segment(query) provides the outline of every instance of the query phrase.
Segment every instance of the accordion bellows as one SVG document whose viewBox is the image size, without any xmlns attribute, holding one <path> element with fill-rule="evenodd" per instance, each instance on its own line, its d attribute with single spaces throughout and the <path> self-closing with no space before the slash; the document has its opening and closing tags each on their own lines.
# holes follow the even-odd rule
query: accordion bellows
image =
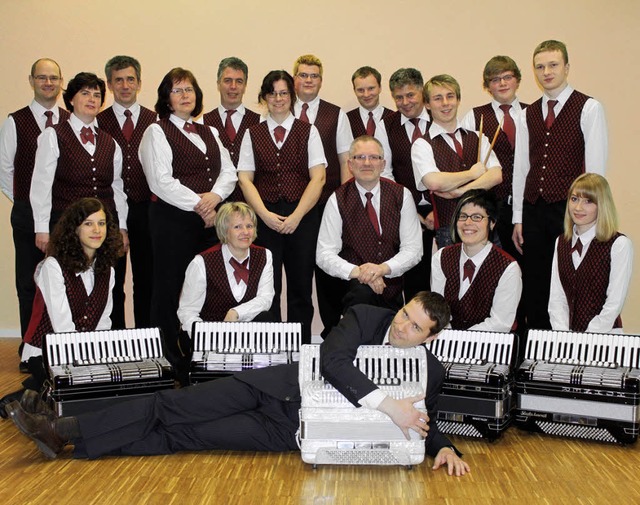
<svg viewBox="0 0 640 505">
<path fill-rule="evenodd" d="M 402 432 L 387 415 L 374 409 L 353 406 L 348 400 L 322 377 L 320 369 L 320 345 L 303 345 L 300 358 L 299 375 L 301 394 L 300 427 L 298 435 L 303 461 L 314 465 L 325 464 L 370 465 L 398 465 L 411 466 L 423 462 L 425 453 L 425 441 L 418 434 L 410 430 L 411 440 L 407 440 Z M 406 349 L 375 345 L 359 347 L 354 364 L 387 395 L 398 399 L 425 393 L 427 385 L 426 351 L 422 346 Z M 426 413 L 425 404 L 423 400 L 414 406 Z"/>
</svg>

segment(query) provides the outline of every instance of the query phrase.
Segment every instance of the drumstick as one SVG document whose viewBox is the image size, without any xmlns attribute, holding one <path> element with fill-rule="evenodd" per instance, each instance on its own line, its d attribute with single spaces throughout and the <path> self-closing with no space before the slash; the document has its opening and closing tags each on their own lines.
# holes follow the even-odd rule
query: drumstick
<svg viewBox="0 0 640 505">
<path fill-rule="evenodd" d="M 481 114 L 481 116 L 479 126 L 479 136 L 478 134 L 479 139 L 481 139 L 483 134 L 483 114 Z M 477 158 L 477 162 L 480 162 L 481 158 L 481 142 L 479 142 L 478 147 Z"/>
<path fill-rule="evenodd" d="M 498 136 L 501 130 L 503 122 L 503 119 L 499 124 L 496 130 L 494 135 L 489 149 L 487 153 L 483 164 L 486 166 L 487 162 L 496 142 Z M 481 144 L 481 137 L 479 137 L 479 147 Z"/>
</svg>

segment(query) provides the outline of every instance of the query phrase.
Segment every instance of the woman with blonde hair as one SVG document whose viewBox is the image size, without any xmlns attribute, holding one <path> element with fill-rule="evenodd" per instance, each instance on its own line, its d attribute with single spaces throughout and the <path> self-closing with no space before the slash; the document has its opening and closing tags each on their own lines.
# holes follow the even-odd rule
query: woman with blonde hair
<svg viewBox="0 0 640 505">
<path fill-rule="evenodd" d="M 553 262 L 549 305 L 548 309 L 553 329 L 603 333 L 622 332 L 621 312 L 626 296 L 632 273 L 633 249 L 631 241 L 619 232 L 617 214 L 609 185 L 604 177 L 593 173 L 585 173 L 577 178 L 570 187 L 565 214 L 564 234 L 556 240 Z"/>
</svg>

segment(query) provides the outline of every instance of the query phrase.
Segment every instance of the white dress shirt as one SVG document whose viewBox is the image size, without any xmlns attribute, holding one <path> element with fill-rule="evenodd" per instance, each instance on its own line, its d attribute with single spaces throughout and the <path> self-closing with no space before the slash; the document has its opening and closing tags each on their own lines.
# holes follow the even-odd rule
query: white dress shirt
<svg viewBox="0 0 640 505">
<path fill-rule="evenodd" d="M 194 191 L 180 183 L 178 179 L 173 177 L 173 153 L 161 125 L 153 123 L 147 128 L 140 143 L 139 156 L 146 178 L 152 193 L 165 202 L 179 209 L 189 212 L 200 202 L 200 196 Z M 209 126 L 219 147 L 221 165 L 220 172 L 210 191 L 217 194 L 223 201 L 229 196 L 235 187 L 237 180 L 236 171 L 228 152 L 219 139 L 217 130 Z M 184 130 L 185 120 L 171 114 L 169 120 L 202 152 L 206 154 L 206 145 L 203 139 L 196 133 L 191 133 Z"/>
<path fill-rule="evenodd" d="M 377 130 L 380 125 L 378 124 L 382 119 L 384 111 L 384 105 L 379 104 L 371 111 L 359 105 L 358 108 L 359 114 L 364 127 L 366 129 L 369 119 L 369 112 L 373 112 L 373 119 Z"/>
<path fill-rule="evenodd" d="M 623 308 L 632 274 L 633 260 L 633 246 L 631 240 L 625 236 L 620 236 L 614 242 L 611 249 L 611 256 L 609 282 L 606 293 L 606 298 L 601 312 L 590 321 L 586 331 L 597 333 L 622 333 L 622 328 L 613 328 L 613 324 Z M 570 330 L 569 323 L 569 309 L 566 296 L 560 280 L 557 255 L 558 239 L 556 239 L 552 268 L 550 295 L 548 308 L 551 325 L 554 330 Z M 580 236 L 573 227 L 572 248 L 579 237 L 583 246 L 581 255 L 575 250 L 572 254 L 573 265 L 577 269 L 587 253 L 589 247 L 595 236 L 595 225 Z"/>
<path fill-rule="evenodd" d="M 381 120 L 379 124 L 376 127 L 374 137 L 382 143 L 385 160 L 385 168 L 381 176 L 393 180 L 393 164 L 392 153 L 384 121 Z M 400 123 L 405 129 L 409 142 L 411 142 L 415 127 L 411 119 L 401 114 Z M 419 126 L 422 136 L 426 132 L 431 119 L 425 107 L 419 116 Z"/>
<path fill-rule="evenodd" d="M 312 125 L 311 126 L 308 142 L 308 168 L 310 169 L 318 165 L 328 166 L 325 156 L 320 135 L 316 127 Z M 284 144 L 291 130 L 295 117 L 290 114 L 280 125 L 269 115 L 266 120 L 269 132 L 273 141 L 278 147 Z M 256 172 L 253 148 L 250 132 L 248 129 L 243 137 L 242 141 L 238 166 L 238 171 Z M 285 128 L 285 134 L 282 143 L 276 143 L 274 131 L 277 126 L 281 126 Z"/>
<path fill-rule="evenodd" d="M 342 249 L 342 232 L 343 220 L 339 210 L 335 193 L 333 193 L 326 204 L 319 231 L 316 254 L 316 264 L 328 274 L 341 279 L 348 280 L 351 272 L 357 265 L 352 264 L 339 256 Z M 411 193 L 403 187 L 403 203 L 400 218 L 399 230 L 400 244 L 399 251 L 392 257 L 384 261 L 389 267 L 391 271 L 387 278 L 398 277 L 418 263 L 422 257 L 423 251 L 421 229 L 419 220 Z M 381 232 L 385 232 L 380 225 L 380 185 L 379 183 L 370 191 L 373 195 L 371 200 L 377 216 Z M 363 207 L 365 207 L 367 190 L 355 182 Z"/>
<path fill-rule="evenodd" d="M 513 261 L 507 267 L 500 278 L 493 297 L 490 315 L 484 321 L 468 328 L 472 330 L 503 332 L 510 332 L 514 323 L 522 291 L 522 277 L 520 268 L 517 262 Z M 491 251 L 492 243 L 488 242 L 483 249 L 472 257 L 468 256 L 462 246 L 459 263 L 460 289 L 458 295 L 458 300 L 462 298 L 473 282 L 481 266 Z M 442 248 L 437 251 L 432 258 L 431 267 L 431 290 L 444 296 L 446 282 L 447 280 L 441 266 L 441 260 L 442 252 L 447 248 Z M 474 277 L 471 281 L 467 279 L 463 280 L 464 265 L 469 258 L 475 265 Z"/>
<path fill-rule="evenodd" d="M 471 131 L 477 130 L 476 125 L 474 110 L 470 109 L 461 121 L 460 124 L 464 129 Z M 511 105 L 510 114 L 515 124 L 519 119 L 519 117 L 525 109 L 521 105 L 517 97 L 508 105 Z M 496 118 L 499 124 L 503 124 L 504 112 L 500 107 L 501 103 L 494 99 L 492 99 L 491 104 L 493 110 Z M 493 140 L 493 137 L 496 131 L 487 131 L 485 127 L 484 135 Z"/>
<path fill-rule="evenodd" d="M 39 263 L 34 274 L 34 280 L 42 295 L 54 332 L 74 332 L 76 329 L 66 291 L 65 280 L 60 265 L 54 257 L 49 256 Z M 113 304 L 112 293 L 115 281 L 114 269 L 111 267 L 107 302 L 95 330 L 105 330 L 111 328 L 110 316 Z M 77 274 L 82 280 L 88 296 L 92 293 L 95 282 L 95 277 L 93 267 Z M 42 349 L 25 343 L 21 359 L 26 362 L 30 357 L 42 355 Z"/>
<path fill-rule="evenodd" d="M 125 111 L 128 110 L 131 112 L 131 118 L 135 130 L 140 114 L 141 107 L 137 101 L 130 107 L 128 109 L 115 101 L 111 106 L 121 130 L 126 120 Z M 100 127 L 98 119 L 97 122 L 98 127 Z"/>
<path fill-rule="evenodd" d="M 608 140 L 607 125 L 603 107 L 600 103 L 593 98 L 589 98 L 583 107 L 580 118 L 580 127 L 583 134 L 585 146 L 585 172 L 596 173 L 605 176 L 608 152 Z M 526 118 L 527 112 L 533 106 L 529 106 L 520 116 L 516 125 L 517 134 L 514 161 L 513 186 L 513 223 L 522 223 L 522 213 L 526 180 L 530 169 L 529 136 Z M 569 84 L 557 97 L 558 102 L 554 108 L 556 118 L 574 90 Z M 547 103 L 551 98 L 544 94 L 541 102 L 543 119 L 547 119 L 548 107 Z"/>
<path fill-rule="evenodd" d="M 349 151 L 353 138 L 353 137 L 348 119 L 344 111 L 340 109 L 338 117 L 338 121 L 336 133 L 336 148 L 338 155 Z M 315 96 L 317 97 L 308 103 L 307 116 L 311 124 L 314 124 L 317 116 L 320 103 L 320 96 Z M 294 103 L 294 113 L 296 118 L 300 117 L 303 102 L 299 99 Z"/>
<path fill-rule="evenodd" d="M 48 128 L 39 136 L 30 193 L 30 197 L 34 218 L 34 232 L 39 233 L 49 233 L 49 225 L 52 206 L 52 189 L 60 155 L 57 134 L 54 128 Z M 126 230 L 128 209 L 121 176 L 122 166 L 122 152 L 120 146 L 113 140 L 115 147 L 113 162 L 113 177 L 112 186 L 115 205 L 118 216 L 120 229 Z M 97 144 L 89 142 L 82 144 L 80 134 L 82 127 L 88 127 L 98 136 L 95 129 L 97 125 L 95 121 L 89 124 L 82 122 L 73 112 L 68 120 L 81 146 L 93 157 Z"/>
<path fill-rule="evenodd" d="M 427 173 L 442 172 L 437 166 L 432 146 L 423 137 L 416 140 L 412 146 L 411 155 L 415 181 L 418 190 L 423 191 L 429 189 L 423 184 L 422 179 Z M 452 139 L 444 128 L 436 123 L 432 123 L 429 129 L 430 138 L 435 139 L 438 135 L 442 137 L 450 148 L 455 152 L 455 147 Z M 484 133 L 480 139 L 481 145 L 481 159 L 483 162 L 490 150 L 490 142 Z M 488 161 L 486 165 L 489 169 L 501 169 L 501 165 L 494 151 L 491 150 Z M 462 146 L 463 142 L 463 138 L 459 130 L 462 126 L 458 120 L 455 136 Z M 467 130 L 469 134 L 478 136 L 478 132 Z"/>
<path fill-rule="evenodd" d="M 207 292 L 207 280 L 206 269 L 203 257 L 197 254 L 187 268 L 177 313 L 183 329 L 190 333 L 194 321 L 202 321 L 200 313 L 204 304 Z M 238 313 L 239 321 L 251 321 L 261 312 L 268 310 L 272 303 L 275 292 L 274 288 L 272 258 L 271 252 L 266 248 L 266 262 L 259 281 L 256 297 L 232 308 Z M 229 261 L 232 255 L 227 245 L 223 244 L 221 248 L 230 287 L 234 297 L 239 303 L 245 295 L 247 286 L 244 282 L 238 283 L 235 278 L 233 268 Z M 247 258 L 236 258 L 240 263 Z M 251 258 L 247 268 L 251 269 Z M 249 249 L 249 259 L 251 250 Z"/>
<path fill-rule="evenodd" d="M 14 162 L 17 149 L 17 132 L 14 118 L 10 114 L 4 122 L 0 131 L 0 188 L 5 195 L 13 202 L 13 194 Z M 50 110 L 53 114 L 52 118 L 53 124 L 58 124 L 60 117 L 60 111 L 57 105 L 51 109 L 47 109 L 33 99 L 29 107 L 41 131 L 44 131 L 47 118 L 45 112 Z"/>
</svg>

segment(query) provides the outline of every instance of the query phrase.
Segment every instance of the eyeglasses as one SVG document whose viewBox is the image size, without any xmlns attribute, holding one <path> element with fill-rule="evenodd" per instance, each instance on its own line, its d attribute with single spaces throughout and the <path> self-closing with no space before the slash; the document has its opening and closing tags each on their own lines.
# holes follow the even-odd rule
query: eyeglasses
<svg viewBox="0 0 640 505">
<path fill-rule="evenodd" d="M 459 214 L 457 220 L 460 222 L 466 222 L 469 218 L 474 222 L 480 222 L 484 219 L 489 217 L 479 214 L 473 214 L 469 215 L 464 213 L 460 213 L 462 214 Z"/>
<path fill-rule="evenodd" d="M 366 155 L 363 154 L 359 155 L 355 155 L 351 157 L 352 160 L 360 162 L 370 161 L 371 162 L 379 161 L 383 161 L 384 157 L 381 155 Z"/>
<path fill-rule="evenodd" d="M 195 92 L 195 89 L 192 87 L 188 87 L 184 88 L 175 88 L 171 89 L 171 94 L 178 95 L 180 95 L 191 94 Z"/>
<path fill-rule="evenodd" d="M 268 98 L 275 99 L 278 97 L 283 98 L 290 96 L 290 92 L 286 90 L 282 90 L 284 91 L 273 91 L 269 92 L 266 94 Z"/>
<path fill-rule="evenodd" d="M 313 80 L 319 79 L 322 76 L 318 73 L 302 73 L 302 72 L 297 74 L 298 77 L 304 80 L 309 79 L 309 78 Z"/>
<path fill-rule="evenodd" d="M 37 81 L 43 83 L 49 81 L 54 84 L 59 82 L 61 79 L 61 77 L 53 75 L 49 76 L 45 75 L 38 75 L 32 77 Z"/>
<path fill-rule="evenodd" d="M 494 77 L 489 80 L 491 84 L 500 84 L 502 80 L 506 83 L 509 83 L 516 77 L 512 74 L 506 74 L 508 75 Z"/>
</svg>

